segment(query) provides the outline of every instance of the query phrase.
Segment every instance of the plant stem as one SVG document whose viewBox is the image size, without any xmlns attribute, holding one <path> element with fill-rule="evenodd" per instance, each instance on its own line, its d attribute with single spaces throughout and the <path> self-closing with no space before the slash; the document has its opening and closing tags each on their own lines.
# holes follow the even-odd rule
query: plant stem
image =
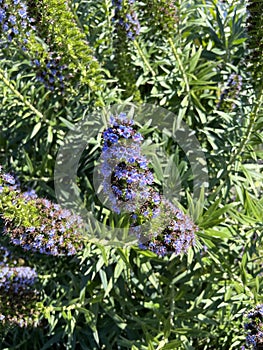
<svg viewBox="0 0 263 350">
<path fill-rule="evenodd" d="M 150 64 L 142 51 L 139 45 L 139 44 L 136 39 L 133 41 L 136 48 L 137 48 L 138 52 L 143 60 L 145 64 L 151 73 L 153 77 L 154 76 L 156 75 L 152 68 L 151 68 Z"/>
<path fill-rule="evenodd" d="M 174 55 L 178 63 L 179 69 L 180 70 L 184 80 L 186 86 L 186 90 L 188 94 L 190 93 L 190 89 L 187 76 L 185 71 L 181 60 L 178 54 L 171 37 L 170 38 L 169 36 L 168 41 L 172 49 Z"/>
<path fill-rule="evenodd" d="M 23 96 L 13 85 L 4 75 L 4 71 L 0 68 L 0 78 L 13 92 L 24 104 L 28 107 L 40 118 L 44 120 L 45 118 L 43 114 L 39 111 Z"/>
<path fill-rule="evenodd" d="M 253 130 L 254 124 L 263 101 L 263 89 L 262 87 L 260 92 L 259 97 L 255 103 L 249 116 L 249 124 L 246 133 L 239 146 L 233 154 L 228 164 L 228 170 L 229 172 L 230 168 L 235 161 L 238 156 L 242 153 L 253 132 Z"/>
</svg>

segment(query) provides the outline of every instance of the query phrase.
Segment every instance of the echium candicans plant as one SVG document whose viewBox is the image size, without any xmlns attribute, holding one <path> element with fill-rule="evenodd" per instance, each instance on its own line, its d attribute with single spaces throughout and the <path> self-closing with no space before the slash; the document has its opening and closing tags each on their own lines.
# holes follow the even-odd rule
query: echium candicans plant
<svg viewBox="0 0 263 350">
<path fill-rule="evenodd" d="M 254 350 L 256 350 L 263 349 L 263 304 L 256 306 L 254 309 L 249 311 L 246 315 L 247 320 L 245 324 L 244 322 L 244 327 L 247 333 L 246 338 L 247 345 Z"/>
<path fill-rule="evenodd" d="M 26 50 L 26 45 L 31 34 L 35 30 L 34 23 L 34 19 L 29 15 L 26 0 L 0 0 L 0 43 L 7 47 L 9 43 L 16 39 L 17 44 L 24 50 Z"/>
<path fill-rule="evenodd" d="M 15 325 L 21 327 L 35 326 L 39 324 L 40 308 L 39 309 L 40 302 L 40 293 L 36 288 L 36 283 L 38 279 L 38 275 L 34 268 L 28 266 L 24 266 L 25 261 L 17 256 L 5 246 L 0 246 L 0 325 L 7 326 Z"/>
<path fill-rule="evenodd" d="M 114 14 L 112 20 L 115 28 L 114 43 L 115 59 L 114 57 L 115 74 L 118 78 L 120 86 L 123 90 L 123 99 L 132 96 L 134 101 L 140 101 L 140 94 L 136 86 L 136 74 L 131 59 L 130 51 L 131 43 L 140 33 L 140 26 L 135 7 L 135 1 L 129 0 L 112 0 L 112 5 Z"/>
<path fill-rule="evenodd" d="M 12 244 L 20 246 L 25 250 L 51 255 L 65 255 L 69 256 L 74 255 L 83 247 L 82 240 L 81 231 L 84 227 L 82 219 L 68 210 L 62 209 L 60 205 L 53 203 L 47 199 L 43 198 L 38 198 L 33 191 L 22 192 L 14 177 L 10 174 L 5 173 L 0 169 L 0 209 L 2 213 L 2 218 L 4 222 L 4 234 L 8 236 Z"/>
<path fill-rule="evenodd" d="M 125 113 L 120 113 L 117 117 L 111 116 L 109 121 L 110 127 L 103 132 L 102 164 L 101 171 L 103 178 L 102 184 L 104 192 L 108 197 L 111 204 L 111 208 L 115 213 L 128 212 L 129 214 L 130 232 L 136 235 L 139 241 L 139 247 L 142 249 L 148 249 L 161 256 L 171 253 L 179 254 L 188 250 L 195 242 L 195 234 L 197 228 L 188 216 L 184 214 L 170 202 L 162 197 L 154 183 L 154 177 L 153 173 L 149 168 L 147 158 L 142 154 L 141 145 L 143 138 L 133 120 L 128 118 Z M 147 230 L 147 234 L 141 230 L 141 226 L 149 223 L 151 226 L 150 231 Z"/>
<path fill-rule="evenodd" d="M 37 73 L 38 80 L 44 83 L 47 88 L 52 90 L 68 88 L 72 92 L 71 85 L 79 85 L 85 84 L 92 91 L 102 90 L 104 86 L 103 74 L 99 63 L 94 55 L 94 51 L 87 41 L 86 36 L 78 25 L 75 17 L 69 5 L 69 1 L 59 0 L 37 0 L 33 2 L 28 0 L 30 7 L 30 15 L 35 19 L 36 36 L 31 35 L 27 47 L 30 53 L 30 57 Z M 39 37 L 41 41 L 36 38 Z"/>
</svg>

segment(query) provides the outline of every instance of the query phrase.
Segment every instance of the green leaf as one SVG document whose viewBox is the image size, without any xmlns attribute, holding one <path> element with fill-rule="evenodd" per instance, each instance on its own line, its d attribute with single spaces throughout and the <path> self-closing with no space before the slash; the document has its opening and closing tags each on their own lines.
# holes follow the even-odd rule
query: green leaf
<svg viewBox="0 0 263 350">
<path fill-rule="evenodd" d="M 41 128 L 42 124 L 42 122 L 38 122 L 34 127 L 29 138 L 30 139 L 34 138 Z"/>
<path fill-rule="evenodd" d="M 200 58 L 202 51 L 202 47 L 200 46 L 197 52 L 192 56 L 190 61 L 189 63 L 190 67 L 189 71 L 190 73 L 194 72 L 195 69 Z"/>
<path fill-rule="evenodd" d="M 181 341 L 177 340 L 173 340 L 171 341 L 163 347 L 162 346 L 161 350 L 174 350 L 178 348 L 182 343 Z"/>
<path fill-rule="evenodd" d="M 221 238 L 222 239 L 228 239 L 232 237 L 231 233 L 227 230 L 227 229 L 223 231 L 220 231 L 213 229 L 210 228 L 205 230 L 205 233 L 209 235 L 208 236 Z"/>
<path fill-rule="evenodd" d="M 108 282 L 106 272 L 103 270 L 99 270 L 99 273 L 103 287 L 106 293 L 108 286 Z"/>
<path fill-rule="evenodd" d="M 59 118 L 64 125 L 70 130 L 74 130 L 73 131 L 75 130 L 75 125 L 71 123 L 71 122 L 66 119 L 62 117 L 59 117 Z"/>
<path fill-rule="evenodd" d="M 25 150 L 24 148 L 23 151 L 23 152 L 25 156 L 27 165 L 30 173 L 32 174 L 34 171 L 33 163 L 32 162 L 28 154 Z"/>
</svg>

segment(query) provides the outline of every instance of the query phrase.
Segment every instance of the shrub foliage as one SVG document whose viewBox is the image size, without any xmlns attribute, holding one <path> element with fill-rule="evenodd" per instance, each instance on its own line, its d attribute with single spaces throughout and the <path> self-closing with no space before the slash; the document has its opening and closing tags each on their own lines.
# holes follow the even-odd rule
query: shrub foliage
<svg viewBox="0 0 263 350">
<path fill-rule="evenodd" d="M 0 111 L 0 164 L 4 166 L 0 179 L 1 241 L 0 258 L 0 315 L 1 349 L 81 349 L 85 350 L 108 349 L 156 350 L 181 349 L 193 350 L 234 349 L 245 347 L 244 314 L 262 301 L 262 215 L 263 211 L 262 188 L 262 133 L 263 121 L 262 98 L 262 20 L 261 1 L 144 0 L 140 1 L 124 0 L 0 0 L 0 97 L 2 104 Z M 96 112 L 106 109 L 117 103 L 160 106 L 175 114 L 177 127 L 185 123 L 197 138 L 207 162 L 207 187 L 200 190 L 199 199 L 193 196 L 194 183 L 191 164 L 185 152 L 171 135 L 154 128 L 147 117 L 136 126 L 145 140 L 144 146 L 155 155 L 149 166 L 158 189 L 162 187 L 164 168 L 174 170 L 171 189 L 175 191 L 180 187 L 180 202 L 174 202 L 184 217 L 190 216 L 198 228 L 195 245 L 182 255 L 161 256 L 136 244 L 132 246 L 112 245 L 89 237 L 89 231 L 80 236 L 77 227 L 81 221 L 70 222 L 69 215 L 57 205 L 54 187 L 54 171 L 57 153 L 69 131 L 75 130 L 77 123 Z M 121 227 L 125 218 L 112 212 L 98 200 L 93 183 L 93 171 L 103 151 L 102 133 L 88 142 L 81 156 L 76 180 L 87 209 L 94 212 L 98 219 L 112 227 Z M 11 298 L 3 286 L 16 286 L 16 280 L 24 276 L 18 267 L 37 274 L 37 283 L 20 291 L 26 297 L 21 301 L 14 288 L 15 297 Z M 71 254 L 59 254 L 58 245 Z M 158 157 L 159 151 L 166 154 L 165 162 Z M 16 258 L 8 262 L 8 249 Z M 96 120 L 89 117 L 90 126 L 95 128 Z M 124 184 L 115 177 L 115 188 Z M 41 245 L 41 234 L 45 246 Z"/>
</svg>

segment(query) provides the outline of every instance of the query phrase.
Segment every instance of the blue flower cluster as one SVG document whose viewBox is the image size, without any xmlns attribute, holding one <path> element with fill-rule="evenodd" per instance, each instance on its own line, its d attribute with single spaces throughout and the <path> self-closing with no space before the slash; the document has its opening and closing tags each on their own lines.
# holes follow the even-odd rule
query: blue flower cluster
<svg viewBox="0 0 263 350">
<path fill-rule="evenodd" d="M 65 86 L 64 82 L 65 80 L 65 76 L 70 77 L 67 73 L 67 66 L 62 64 L 61 63 L 61 57 L 54 54 L 53 52 L 48 55 L 50 56 L 43 64 L 37 59 L 33 60 L 33 64 L 36 70 L 37 74 L 36 76 L 37 80 L 44 84 L 46 88 L 52 91 L 58 88 L 63 94 Z"/>
<path fill-rule="evenodd" d="M 189 248 L 195 244 L 195 233 L 197 230 L 197 226 L 194 225 L 190 218 L 177 208 L 171 203 L 167 200 L 162 198 L 160 206 L 160 214 L 158 218 L 158 227 L 152 232 L 148 235 L 146 243 L 145 240 L 145 236 L 140 236 L 140 245 L 139 245 L 141 249 L 148 249 L 160 256 L 164 256 L 170 253 L 174 253 L 177 255 L 187 252 Z"/>
<path fill-rule="evenodd" d="M 0 0 L 0 21 L 2 34 L 10 43 L 16 36 L 22 44 L 22 49 L 26 50 L 25 44 L 28 42 L 28 38 L 30 35 L 30 31 L 35 30 L 35 27 L 31 24 L 35 21 L 28 16 L 27 6 L 26 3 L 20 0 Z"/>
<path fill-rule="evenodd" d="M 229 78 L 227 82 L 227 86 L 221 93 L 219 102 L 217 104 L 217 108 L 220 109 L 225 109 L 229 108 L 233 110 L 235 106 L 234 100 L 237 98 L 242 87 L 242 78 L 241 76 L 234 73 L 232 73 Z"/>
<path fill-rule="evenodd" d="M 0 301 L 1 299 L 0 308 L 0 320 L 2 324 L 17 325 L 21 327 L 25 327 L 35 322 L 33 320 L 37 315 L 34 309 L 34 302 L 39 300 L 39 294 L 37 290 L 33 288 L 38 278 L 38 276 L 35 270 L 27 266 L 20 266 L 24 261 L 23 259 L 19 259 L 7 248 L 3 246 L 0 246 Z"/>
<path fill-rule="evenodd" d="M 0 268 L 0 291 L 4 290 L 6 292 L 11 292 L 16 294 L 22 291 L 22 292 L 26 291 L 31 288 L 32 285 L 34 285 L 37 279 L 37 274 L 34 269 L 33 269 L 29 267 L 12 267 L 6 266 Z"/>
<path fill-rule="evenodd" d="M 13 175 L 12 175 L 8 173 L 3 173 L 1 164 L 0 166 L 0 195 L 7 191 L 20 191 L 20 186 L 18 182 Z"/>
<path fill-rule="evenodd" d="M 17 264 L 17 261 L 13 259 L 13 256 L 11 251 L 7 248 L 3 246 L 0 246 L 0 270 L 2 266 L 7 266 L 12 265 L 12 266 Z"/>
<path fill-rule="evenodd" d="M 57 204 L 55 204 L 46 199 L 39 198 L 34 200 L 34 203 L 40 214 L 40 225 L 38 226 L 24 227 L 20 225 L 19 227 L 14 227 L 7 217 L 5 220 L 6 224 L 4 233 L 5 232 L 10 238 L 11 243 L 21 246 L 24 250 L 28 250 L 54 256 L 63 255 L 71 256 L 74 255 L 83 248 L 81 236 L 81 231 L 84 227 L 84 223 L 80 217 L 72 214 L 69 210 L 63 209 Z"/>
<path fill-rule="evenodd" d="M 22 197 L 26 200 L 24 201 L 27 202 L 33 199 L 37 199 L 37 195 L 35 191 L 31 189 L 26 190 L 28 191 L 22 193 Z"/>
<path fill-rule="evenodd" d="M 120 113 L 117 117 L 110 116 L 110 127 L 102 133 L 104 142 L 101 157 L 103 161 L 101 168 L 102 177 L 103 177 L 102 185 L 104 193 L 108 195 L 112 210 L 119 214 L 124 211 L 130 212 L 130 219 L 131 233 L 135 233 L 139 239 L 140 249 L 149 249 L 158 255 L 163 256 L 172 252 L 177 255 L 188 250 L 195 242 L 195 234 L 197 228 L 186 214 L 185 215 L 168 201 L 162 198 L 158 191 L 154 188 L 154 177 L 148 166 L 148 160 L 141 153 L 141 143 L 143 139 L 142 135 L 138 132 L 133 120 L 127 118 L 125 113 Z M 140 225 L 152 219 L 157 220 L 158 225 L 155 230 L 145 237 L 140 231 Z"/>
<path fill-rule="evenodd" d="M 75 215 L 69 210 L 62 209 L 60 205 L 53 203 L 49 200 L 37 197 L 35 191 L 31 190 L 24 192 L 21 191 L 19 186 L 13 176 L 2 172 L 2 168 L 0 166 L 0 200 L 10 198 L 11 204 L 15 208 L 17 204 L 24 207 L 33 208 L 37 211 L 37 220 L 38 224 L 33 223 L 26 226 L 20 223 L 18 224 L 14 215 L 10 215 L 10 204 L 7 215 L 4 209 L 2 215 L 4 222 L 4 233 L 9 236 L 11 243 L 20 246 L 25 250 L 29 250 L 49 255 L 64 255 L 71 256 L 75 254 L 83 247 L 81 235 L 81 230 L 84 229 L 84 223 L 80 216 Z"/>
<path fill-rule="evenodd" d="M 247 344 L 247 345 L 252 346 L 254 350 L 260 349 L 260 345 L 263 349 L 263 304 L 256 306 L 253 310 L 249 311 L 246 316 L 248 318 L 249 322 L 245 323 L 244 327 L 247 332 L 246 340 Z"/>
<path fill-rule="evenodd" d="M 141 213 L 146 219 L 156 215 L 156 210 L 160 200 L 158 193 L 155 193 L 152 187 L 154 180 L 152 172 L 148 168 L 148 161 L 141 153 L 141 149 L 140 144 L 143 139 L 142 135 L 136 131 L 133 120 L 127 119 L 125 113 L 120 113 L 116 119 L 111 115 L 110 122 L 111 126 L 107 130 L 103 132 L 103 137 L 104 143 L 101 158 L 103 162 L 101 169 L 103 180 L 102 184 L 104 191 L 109 197 L 113 211 L 119 213 L 122 211 L 133 212 L 133 217 L 137 218 Z"/>
<path fill-rule="evenodd" d="M 112 4 L 115 8 L 115 14 L 113 20 L 116 24 L 119 27 L 123 29 L 126 33 L 128 38 L 132 40 L 134 40 L 137 35 L 139 35 L 140 31 L 140 23 L 137 16 L 136 12 L 133 7 L 133 6 L 135 2 L 136 1 L 130 0 L 126 3 L 125 0 L 112 0 Z"/>
</svg>

